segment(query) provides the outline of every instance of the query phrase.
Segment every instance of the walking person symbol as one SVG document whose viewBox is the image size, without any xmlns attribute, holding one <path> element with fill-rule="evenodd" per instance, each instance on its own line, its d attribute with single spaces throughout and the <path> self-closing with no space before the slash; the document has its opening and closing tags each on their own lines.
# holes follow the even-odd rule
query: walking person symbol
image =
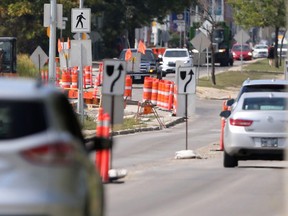
<svg viewBox="0 0 288 216">
<path fill-rule="evenodd" d="M 83 28 L 83 24 L 82 19 L 86 20 L 83 15 L 83 12 L 81 12 L 81 14 L 77 16 L 76 20 L 77 19 L 78 20 L 76 25 L 76 29 L 78 27 L 79 23 L 81 24 L 81 28 Z"/>
</svg>

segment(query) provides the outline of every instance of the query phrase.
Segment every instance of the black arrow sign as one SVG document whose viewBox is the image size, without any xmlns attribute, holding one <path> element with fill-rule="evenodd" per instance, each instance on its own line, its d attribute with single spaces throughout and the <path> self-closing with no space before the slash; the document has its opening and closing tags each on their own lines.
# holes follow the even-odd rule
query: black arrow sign
<svg viewBox="0 0 288 216">
<path fill-rule="evenodd" d="M 192 68 L 188 74 L 189 76 L 190 74 L 190 77 L 188 81 L 186 83 L 184 87 L 184 91 L 186 94 L 188 84 L 190 83 L 193 77 L 194 73 L 192 70 Z"/>
<path fill-rule="evenodd" d="M 117 69 L 118 69 L 118 75 L 117 76 L 113 81 L 111 85 L 110 91 L 112 94 L 114 86 L 117 81 L 120 77 L 121 76 L 121 72 L 123 69 L 123 67 L 121 63 Z"/>
</svg>

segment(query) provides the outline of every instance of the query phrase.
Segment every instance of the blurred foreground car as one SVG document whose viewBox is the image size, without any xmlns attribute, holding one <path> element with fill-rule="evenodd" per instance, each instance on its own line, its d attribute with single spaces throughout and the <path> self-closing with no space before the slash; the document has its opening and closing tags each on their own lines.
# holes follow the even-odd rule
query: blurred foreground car
<svg viewBox="0 0 288 216">
<path fill-rule="evenodd" d="M 81 132 L 80 126 L 71 106 L 65 96 L 53 86 L 44 86 L 33 80 L 1 78 L 0 83 L 0 195 L 0 215 L 19 215 L 79 216 L 99 216 L 103 215 L 103 188 L 100 177 L 88 157 L 88 151 L 98 149 L 105 148 L 104 144 L 108 144 L 108 140 L 94 137 L 86 141 Z"/>
<path fill-rule="evenodd" d="M 254 92 L 252 93 L 243 93 L 233 111 L 228 110 L 220 112 L 220 116 L 226 118 L 226 123 L 224 129 L 224 159 L 223 163 L 224 167 L 233 167 L 238 166 L 238 160 L 284 160 L 284 153 L 287 146 L 288 130 L 287 132 L 288 114 L 288 109 L 287 105 L 288 99 L 288 92 Z"/>
<path fill-rule="evenodd" d="M 247 60 L 252 60 L 252 50 L 248 44 L 234 44 L 231 50 L 233 55 L 234 60 L 242 60 L 240 59 Z"/>
<path fill-rule="evenodd" d="M 258 44 L 253 47 L 252 57 L 255 58 L 267 58 L 268 56 L 268 46 L 263 44 Z"/>
</svg>

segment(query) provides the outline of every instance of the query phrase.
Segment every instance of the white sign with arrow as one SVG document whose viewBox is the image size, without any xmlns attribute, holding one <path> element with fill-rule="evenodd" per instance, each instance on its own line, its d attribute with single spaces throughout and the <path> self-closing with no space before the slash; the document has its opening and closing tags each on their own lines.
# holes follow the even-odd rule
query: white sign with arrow
<svg viewBox="0 0 288 216">
<path fill-rule="evenodd" d="M 179 76 L 177 80 L 178 80 L 178 94 L 195 94 L 196 92 L 196 77 L 192 69 L 192 67 L 181 67 L 180 65 L 178 75 Z"/>
<path fill-rule="evenodd" d="M 104 64 L 103 81 L 102 94 L 113 95 L 123 95 L 124 93 L 125 86 L 126 68 L 126 61 L 107 59 L 105 61 L 104 59 Z"/>
</svg>

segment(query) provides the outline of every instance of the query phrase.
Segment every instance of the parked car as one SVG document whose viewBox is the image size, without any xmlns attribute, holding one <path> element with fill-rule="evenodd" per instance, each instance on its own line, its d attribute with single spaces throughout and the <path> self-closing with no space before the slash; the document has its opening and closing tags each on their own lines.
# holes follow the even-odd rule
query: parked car
<svg viewBox="0 0 288 216">
<path fill-rule="evenodd" d="M 139 81 L 140 82 L 144 82 L 144 78 L 147 76 L 154 76 L 160 79 L 162 79 L 161 71 L 159 67 L 158 59 L 157 58 L 153 52 L 152 49 L 146 49 L 145 52 L 145 54 L 139 53 L 141 54 L 140 67 L 140 71 L 127 71 L 127 74 L 131 75 L 132 77 L 133 82 Z M 125 56 L 127 49 L 123 49 L 120 54 L 119 59 L 121 60 L 125 60 Z M 132 53 L 136 53 L 138 52 L 137 49 L 130 49 Z"/>
<path fill-rule="evenodd" d="M 253 50 L 252 55 L 253 58 L 267 58 L 268 56 L 268 46 L 266 45 L 260 44 L 258 44 L 254 46 L 252 50 Z"/>
<path fill-rule="evenodd" d="M 232 47 L 232 52 L 234 60 L 242 60 L 240 59 L 247 60 L 252 60 L 252 50 L 248 44 L 234 44 Z"/>
<path fill-rule="evenodd" d="M 232 106 L 231 110 L 232 109 L 235 107 L 242 94 L 246 92 L 288 92 L 288 80 L 274 79 L 266 79 L 252 80 L 248 79 L 243 82 L 239 92 L 235 100 L 234 98 L 228 100 L 227 102 L 227 106 Z"/>
<path fill-rule="evenodd" d="M 226 118 L 226 121 L 224 129 L 224 154 L 223 163 L 224 167 L 237 167 L 239 160 L 284 160 L 284 153 L 287 146 L 288 130 L 287 132 L 288 112 L 287 104 L 288 100 L 288 92 L 249 92 L 242 95 L 233 111 L 230 110 L 222 111 L 219 116 Z"/>
<path fill-rule="evenodd" d="M 277 51 L 279 58 L 281 53 L 281 58 L 286 58 L 287 56 L 287 54 L 288 44 L 284 43 L 283 42 L 282 49 L 281 48 L 281 43 L 278 44 L 278 46 Z"/>
<path fill-rule="evenodd" d="M 87 153 L 95 149 L 110 148 L 107 140 L 93 137 L 88 140 L 83 137 L 80 126 L 72 108 L 64 94 L 53 86 L 43 85 L 35 80 L 15 78 L 0 78 L 0 85 L 0 208 L 0 215 L 47 215 L 52 216 L 67 215 L 71 216 L 88 215 L 103 215 L 104 207 L 103 187 L 100 176 L 89 158 Z"/>
<path fill-rule="evenodd" d="M 166 49 L 162 57 L 162 59 L 160 59 L 161 69 L 163 76 L 166 76 L 166 74 L 173 73 L 177 72 L 176 71 L 176 61 L 181 61 L 183 62 L 185 66 L 192 66 L 192 58 L 187 49 L 185 48 L 170 48 Z"/>
</svg>

